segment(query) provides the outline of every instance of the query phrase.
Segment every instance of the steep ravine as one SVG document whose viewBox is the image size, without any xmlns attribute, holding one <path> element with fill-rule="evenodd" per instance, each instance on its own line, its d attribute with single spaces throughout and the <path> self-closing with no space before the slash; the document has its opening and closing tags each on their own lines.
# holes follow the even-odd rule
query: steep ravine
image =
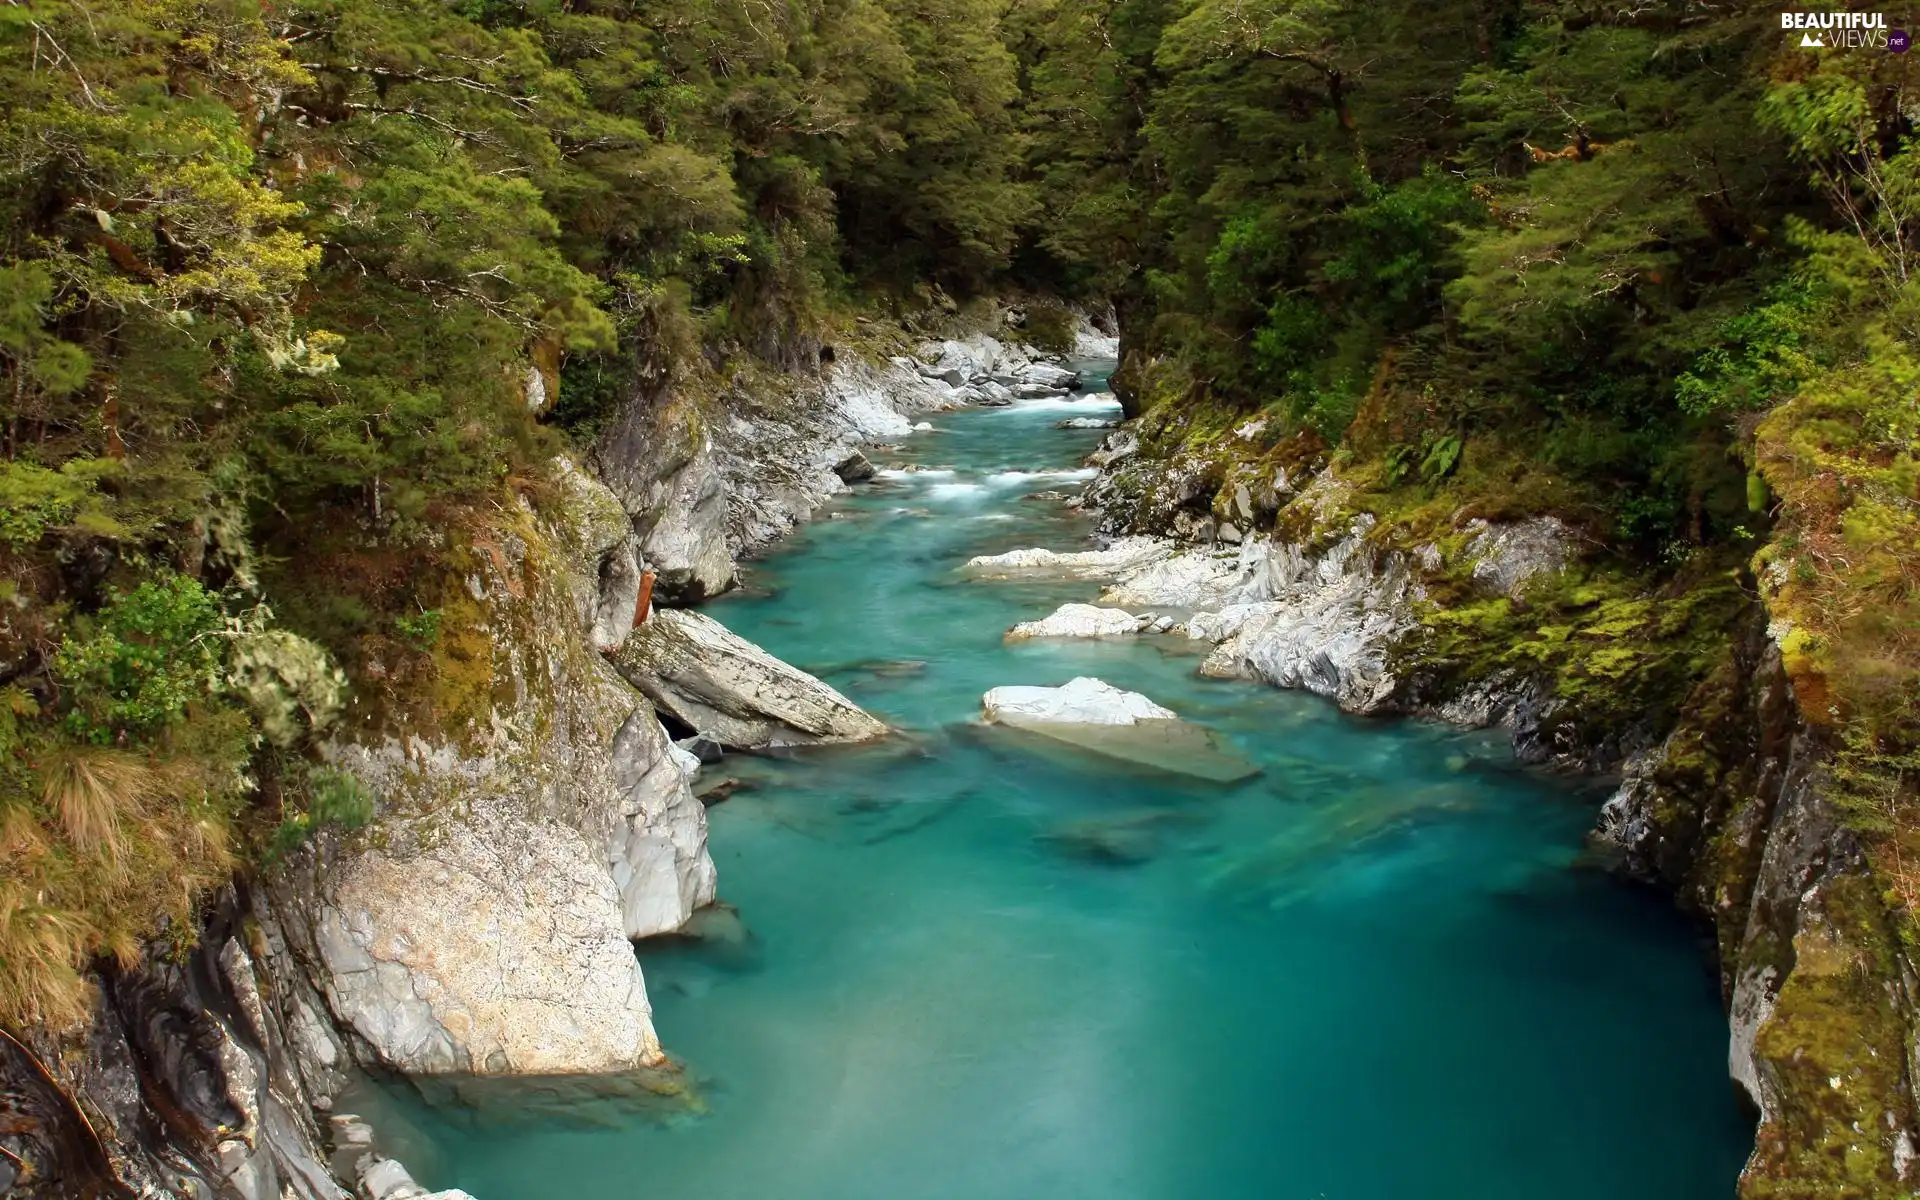
<svg viewBox="0 0 1920 1200">
<path fill-rule="evenodd" d="M 911 436 L 914 415 L 960 404 L 1005 402 L 1016 386 L 1058 392 L 1066 374 L 1014 346 L 978 338 L 875 364 L 853 356 L 815 372 L 768 376 L 715 398 L 641 385 L 588 455 L 596 474 L 557 458 L 548 478 L 481 524 L 445 531 L 450 560 L 431 672 L 335 732 L 324 753 L 378 798 L 378 821 L 357 835 L 329 835 L 259 879 L 235 880 L 187 951 L 150 947 L 141 965 L 100 967 L 98 1016 L 85 1037 L 0 1043 L 0 1195 L 30 1196 L 198 1195 L 233 1200 L 399 1199 L 425 1194 L 401 1164 L 379 1154 L 377 1134 L 333 1103 L 361 1069 L 445 1082 L 471 1099 L 484 1099 L 489 1079 L 512 1079 L 559 1102 L 591 1096 L 626 1104 L 679 1104 L 686 1085 L 658 1039 L 629 940 L 676 931 L 717 894 L 703 804 L 691 794 L 692 757 L 676 749 L 621 647 L 630 640 L 645 575 L 655 576 L 657 601 L 696 601 L 732 585 L 734 558 L 783 535 L 845 485 L 861 444 Z M 531 372 L 529 403 L 551 403 L 551 386 Z"/>
<path fill-rule="evenodd" d="M 3 1138 L 13 1194 L 336 1198 L 357 1191 L 380 1200 L 425 1195 L 400 1164 L 377 1154 L 378 1131 L 328 1110 L 355 1072 L 368 1068 L 472 1087 L 490 1075 L 565 1101 L 586 1091 L 624 1103 L 676 1104 L 687 1084 L 663 1049 L 627 942 L 676 930 L 717 894 L 705 820 L 628 646 L 643 571 L 669 602 L 701 601 L 733 585 L 736 559 L 783 536 L 863 470 L 857 448 L 910 437 L 921 414 L 1053 386 L 1008 375 L 979 339 L 876 365 L 853 356 L 777 395 L 744 392 L 702 403 L 664 391 L 638 394 L 589 453 L 592 472 L 558 461 L 548 489 L 470 539 L 432 703 L 371 719 L 328 751 L 382 797 L 383 817 L 374 832 L 325 844 L 219 898 L 196 949 L 100 972 L 103 1006 L 85 1044 L 0 1044 L 8 1109 L 26 1123 Z M 1106 586 L 1105 604 L 1172 612 L 1191 641 L 1211 645 L 1200 672 L 1314 691 L 1357 713 L 1413 713 L 1510 730 L 1521 759 L 1627 772 L 1596 836 L 1621 848 L 1627 870 L 1668 887 L 1716 930 L 1732 1026 L 1728 1065 L 1763 1117 L 1743 1196 L 1898 1195 L 1914 1159 L 1911 972 L 1852 840 L 1821 799 L 1821 748 L 1804 727 L 1760 621 L 1688 698 L 1677 727 L 1584 728 L 1540 677 L 1427 670 L 1417 648 L 1423 600 L 1464 579 L 1483 597 L 1519 597 L 1581 555 L 1568 530 L 1551 521 L 1473 525 L 1408 543 L 1348 504 L 1337 470 L 1195 484 L 1180 459 L 1152 460 L 1129 428 L 1105 440 L 1086 494 L 1110 535 L 1136 535 L 1075 569 Z"/>
</svg>

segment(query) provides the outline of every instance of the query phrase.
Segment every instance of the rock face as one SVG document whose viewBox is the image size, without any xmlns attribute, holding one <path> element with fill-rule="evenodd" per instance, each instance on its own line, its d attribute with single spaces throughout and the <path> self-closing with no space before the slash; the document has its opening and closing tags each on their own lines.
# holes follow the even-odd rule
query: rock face
<svg viewBox="0 0 1920 1200">
<path fill-rule="evenodd" d="M 1119 608 L 1106 608 L 1086 604 L 1070 603 L 1062 606 L 1046 618 L 1017 624 L 1010 629 L 1006 636 L 1008 640 L 1057 637 L 1092 638 L 1130 636 L 1139 631 L 1139 620 L 1132 614 Z"/>
<path fill-rule="evenodd" d="M 1730 1015 L 1729 1070 L 1762 1114 L 1755 1148 L 1742 1177 L 1742 1195 L 1827 1198 L 1908 1195 L 1919 1181 L 1920 1113 L 1916 1113 L 1910 1061 L 1920 984 L 1861 846 L 1828 799 L 1833 784 L 1824 767 L 1825 748 L 1803 721 L 1776 648 L 1757 613 L 1746 638 L 1690 697 L 1681 724 L 1665 743 L 1637 759 L 1602 814 L 1596 838 L 1619 849 L 1630 872 L 1667 887 L 1716 930 L 1723 991 Z"/>
<path fill-rule="evenodd" d="M 337 740 L 327 753 L 380 801 L 378 836 L 353 839 L 328 854 L 302 856 L 275 890 L 296 956 L 313 967 L 312 982 L 360 1060 L 410 1074 L 557 1074 L 622 1070 L 661 1062 L 644 988 L 627 939 L 670 931 L 715 896 L 715 871 L 707 853 L 704 808 L 691 794 L 651 705 L 596 654 L 594 644 L 622 638 L 632 622 L 625 571 L 631 536 L 615 502 L 588 477 L 557 468 L 573 498 L 552 515 L 525 510 L 493 535 L 496 552 L 476 557 L 459 622 L 442 636 L 480 660 L 449 660 L 442 673 L 468 672 L 477 692 L 437 699 L 438 724 L 412 720 L 377 737 Z"/>
<path fill-rule="evenodd" d="M 987 720 L 1021 724 L 1057 723 L 1107 725 L 1133 725 L 1142 721 L 1178 720 L 1178 714 L 1159 705 L 1139 693 L 1128 692 L 1091 677 L 1079 677 L 1060 687 L 1006 686 L 994 688 L 983 696 L 983 712 Z"/>
<path fill-rule="evenodd" d="M 330 1008 L 388 1067 L 410 1075 L 614 1072 L 663 1062 L 643 983 L 626 934 L 618 891 L 603 858 L 579 831 L 553 820 L 518 820 L 476 815 L 439 828 L 431 840 L 359 856 L 326 877 L 327 902 L 308 918 Z"/>
<path fill-rule="evenodd" d="M 330 1099 L 344 1080 L 345 1054 L 319 1002 L 290 958 L 277 956 L 278 926 L 273 911 L 246 896 L 228 892 L 214 898 L 202 940 L 182 959 L 150 948 L 132 968 L 103 968 L 97 979 L 101 997 L 81 1054 L 62 1054 L 46 1039 L 0 1039 L 0 1162 L 8 1165 L 5 1194 L 26 1197 L 205 1195 L 231 1200 L 348 1200 L 347 1190 L 334 1179 L 311 1108 Z"/>
<path fill-rule="evenodd" d="M 711 733 L 727 748 L 742 749 L 872 740 L 886 735 L 889 728 L 823 682 L 779 660 L 700 613 L 661 609 L 634 633 L 612 659 L 621 673 L 670 717 L 690 729 Z"/>
</svg>

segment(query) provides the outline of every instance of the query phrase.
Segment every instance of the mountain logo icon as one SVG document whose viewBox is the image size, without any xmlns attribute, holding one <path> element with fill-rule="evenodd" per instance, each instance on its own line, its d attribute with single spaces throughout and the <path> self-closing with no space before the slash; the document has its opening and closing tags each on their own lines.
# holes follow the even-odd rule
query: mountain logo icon
<svg viewBox="0 0 1920 1200">
<path fill-rule="evenodd" d="M 1804 33 L 1800 44 L 1801 48 L 1826 48 L 1822 35 L 1808 32 Z"/>
</svg>

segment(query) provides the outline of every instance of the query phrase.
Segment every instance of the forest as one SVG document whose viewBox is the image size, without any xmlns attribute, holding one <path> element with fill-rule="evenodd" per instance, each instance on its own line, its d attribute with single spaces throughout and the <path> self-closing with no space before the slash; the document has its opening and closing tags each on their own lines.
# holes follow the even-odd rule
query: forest
<svg viewBox="0 0 1920 1200">
<path fill-rule="evenodd" d="M 1036 341 L 1074 305 L 1117 312 L 1129 409 L 1193 431 L 1257 413 L 1400 508 L 1562 516 L 1649 590 L 1733 572 L 1767 607 L 1804 710 L 1831 741 L 1847 813 L 1873 844 L 1893 905 L 1920 903 L 1912 768 L 1920 764 L 1920 164 L 1911 58 L 1878 47 L 1802 50 L 1769 4 L 1659 0 L 1628 7 L 1564 0 L 302 0 L 6 0 L 0 18 L 0 365 L 6 406 L 0 494 L 0 1024 L 72 1024 L 87 1012 L 87 964 L 181 932 L 204 889 L 288 852 L 321 825 L 365 822 L 371 801 L 313 753 L 328 724 L 374 708 L 439 634 L 416 583 L 450 527 L 540 483 L 540 467 L 640 386 L 712 387 L 741 371 L 812 368 L 810 348 L 878 317 L 1008 295 L 1026 298 Z M 529 374 L 558 402 L 529 410 Z"/>
</svg>

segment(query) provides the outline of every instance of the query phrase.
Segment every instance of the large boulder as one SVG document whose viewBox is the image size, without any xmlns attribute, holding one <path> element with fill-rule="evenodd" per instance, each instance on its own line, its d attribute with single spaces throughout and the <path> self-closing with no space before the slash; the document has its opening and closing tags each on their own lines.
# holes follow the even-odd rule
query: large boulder
<svg viewBox="0 0 1920 1200">
<path fill-rule="evenodd" d="M 616 501 L 592 477 L 561 467 L 555 503 L 512 513 L 474 539 L 470 573 L 450 584 L 428 693 L 395 695 L 381 724 L 335 738 L 324 753 L 378 802 L 373 828 L 296 856 L 271 886 L 293 951 L 310 969 L 315 990 L 363 1063 L 414 1075 L 572 1074 L 623 1070 L 662 1062 L 645 991 L 627 940 L 672 931 L 715 897 L 715 871 L 706 846 L 705 808 L 693 795 L 651 704 L 611 668 L 597 648 L 624 639 L 631 620 L 630 579 L 606 566 L 630 561 L 633 534 Z"/>
<path fill-rule="evenodd" d="M 1004 686 L 987 691 L 982 702 L 984 720 L 1126 762 L 1215 782 L 1234 782 L 1258 773 L 1258 769 L 1236 754 L 1207 729 L 1180 719 L 1177 713 L 1138 693 L 1126 691 L 1091 677 L 1079 677 L 1060 687 Z"/>
<path fill-rule="evenodd" d="M 746 749 L 871 740 L 887 735 L 888 727 L 823 682 L 779 660 L 703 614 L 664 608 L 636 629 L 612 660 L 616 668 L 663 712 L 687 728 L 710 733 L 728 748 Z"/>
<path fill-rule="evenodd" d="M 554 820 L 496 818 L 449 820 L 431 839 L 363 853 L 332 873 L 325 900 L 311 915 L 313 942 L 327 973 L 325 992 L 336 1017 L 376 1051 L 383 1066 L 409 1074 L 555 1074 L 620 1071 L 663 1062 L 642 978 L 623 927 L 618 890 L 598 854 L 579 831 Z"/>
<path fill-rule="evenodd" d="M 1125 691 L 1092 677 L 1078 677 L 1059 687 L 1023 686 L 1002 686 L 989 690 L 983 698 L 983 714 L 988 721 L 1022 726 L 1051 724 L 1135 725 L 1142 721 L 1177 720 L 1179 715 L 1139 693 Z"/>
<path fill-rule="evenodd" d="M 1140 622 L 1134 615 L 1124 610 L 1079 603 L 1067 603 L 1046 617 L 1035 621 L 1022 622 L 1012 627 L 1005 636 L 1009 640 L 1061 637 L 1072 638 L 1100 638 L 1130 636 L 1139 631 Z"/>
<path fill-rule="evenodd" d="M 656 592 L 661 598 L 688 604 L 726 590 L 735 580 L 728 535 L 730 489 L 706 423 L 690 399 L 663 393 L 640 396 L 623 407 L 593 448 L 594 466 L 630 519 L 639 539 L 638 551 L 657 576 Z"/>
</svg>

